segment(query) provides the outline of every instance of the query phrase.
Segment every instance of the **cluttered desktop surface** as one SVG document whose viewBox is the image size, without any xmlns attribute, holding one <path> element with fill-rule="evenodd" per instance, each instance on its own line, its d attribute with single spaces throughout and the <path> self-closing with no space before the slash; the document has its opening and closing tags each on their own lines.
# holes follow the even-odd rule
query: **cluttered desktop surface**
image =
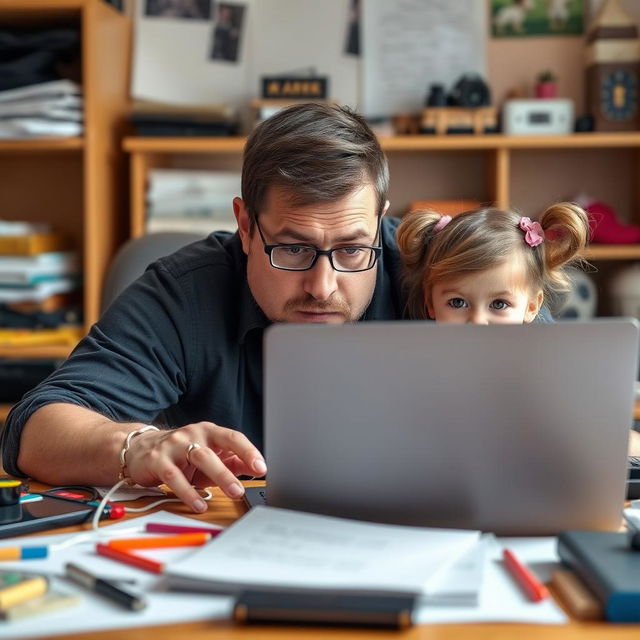
<svg viewBox="0 0 640 640">
<path fill-rule="evenodd" d="M 241 623 L 233 597 L 213 592 L 228 591 L 229 585 L 256 588 L 264 598 L 264 586 L 289 587 L 287 594 L 305 595 L 305 587 L 331 584 L 348 604 L 353 595 L 372 596 L 364 586 L 376 585 L 377 610 L 413 601 L 410 621 L 394 612 L 394 624 L 375 629 L 376 635 L 386 636 L 459 638 L 464 637 L 490 638 L 509 632 L 525 637 L 566 638 L 598 632 L 614 638 L 637 636 L 638 627 L 575 619 L 555 580 L 550 583 L 552 571 L 561 571 L 554 537 L 497 539 L 474 531 L 450 531 L 376 525 L 263 507 L 248 512 L 242 500 L 231 501 L 214 488 L 208 512 L 197 517 L 179 503 L 161 504 L 144 514 L 129 513 L 99 530 L 99 542 L 88 524 L 53 529 L 25 537 L 0 540 L 0 557 L 14 549 L 47 548 L 48 557 L 3 561 L 3 572 L 29 572 L 31 577 L 44 576 L 51 590 L 68 596 L 67 607 L 0 623 L 0 637 L 66 637 L 77 632 L 84 638 L 121 637 L 123 628 L 138 638 L 261 637 L 325 637 L 328 632 L 356 638 L 371 634 L 380 620 L 347 624 L 348 620 L 330 630 L 321 624 Z M 131 493 L 120 506 L 139 508 L 162 499 L 156 492 L 134 500 Z M 139 596 L 138 600 L 115 597 L 96 587 L 96 580 L 112 583 L 122 592 Z M 517 567 L 509 566 L 511 559 L 534 575 L 528 589 Z M 602 609 L 578 613 L 588 617 L 602 616 Z M 124 555 L 142 558 L 141 564 L 122 559 Z M 239 522 L 224 535 L 216 533 L 234 522 Z M 36 493 L 44 487 L 34 484 L 29 491 Z M 106 556 L 97 547 L 109 547 Z M 421 574 L 431 576 L 423 585 Z M 626 534 L 616 540 L 626 544 Z M 85 541 L 77 536 L 84 530 Z"/>
</svg>

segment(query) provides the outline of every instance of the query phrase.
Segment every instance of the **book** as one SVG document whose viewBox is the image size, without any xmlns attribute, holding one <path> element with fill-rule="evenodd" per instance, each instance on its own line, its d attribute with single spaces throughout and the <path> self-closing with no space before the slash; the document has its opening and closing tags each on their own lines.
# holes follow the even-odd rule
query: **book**
<svg viewBox="0 0 640 640">
<path fill-rule="evenodd" d="M 20 329 L 10 329 L 0 328 L 0 347 L 24 347 L 47 346 L 75 346 L 84 335 L 84 329 L 81 327 L 67 326 L 61 326 L 57 328 L 36 330 Z"/>
<path fill-rule="evenodd" d="M 46 252 L 33 255 L 9 256 L 0 255 L 0 285 L 32 285 L 40 282 L 53 280 L 65 275 L 78 274 L 79 266 L 77 252 Z"/>
<path fill-rule="evenodd" d="M 63 251 L 70 248 L 70 243 L 69 239 L 57 232 L 35 232 L 37 233 L 15 234 L 0 235 L 0 254 L 11 255 L 33 255 L 44 252 Z"/>
<path fill-rule="evenodd" d="M 13 606 L 44 594 L 48 588 L 48 581 L 46 577 L 28 574 L 23 574 L 17 571 L 8 570 L 0 572 L 0 611 L 4 611 Z"/>
<path fill-rule="evenodd" d="M 53 295 L 70 292 L 78 288 L 79 284 L 79 279 L 74 277 L 59 277 L 58 279 L 38 282 L 31 285 L 21 286 L 15 286 L 0 285 L 0 303 L 36 302 L 46 299 Z"/>
<path fill-rule="evenodd" d="M 606 619 L 615 622 L 640 622 L 640 553 L 630 549 L 627 535 L 623 533 L 592 531 L 567 531 L 561 533 L 558 539 L 558 554 L 563 563 L 576 573 L 602 604 Z"/>
<path fill-rule="evenodd" d="M 262 592 L 288 593 L 292 591 L 342 594 L 428 596 L 442 583 L 442 575 L 480 541 L 479 532 L 371 523 L 269 507 L 257 506 L 211 541 L 177 564 L 167 566 L 165 574 L 169 588 L 217 593 L 236 593 L 246 590 Z"/>
</svg>

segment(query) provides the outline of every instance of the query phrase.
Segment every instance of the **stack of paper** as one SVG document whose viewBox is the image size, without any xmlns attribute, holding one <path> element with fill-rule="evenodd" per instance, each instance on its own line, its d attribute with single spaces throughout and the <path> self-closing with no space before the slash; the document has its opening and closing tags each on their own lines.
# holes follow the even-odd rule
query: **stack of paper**
<svg viewBox="0 0 640 640">
<path fill-rule="evenodd" d="M 217 230 L 236 231 L 236 225 L 232 205 L 233 198 L 241 194 L 241 176 L 239 172 L 231 171 L 205 171 L 166 169 L 153 169 L 149 176 L 149 190 L 147 194 L 147 232 L 172 231 L 187 231 L 200 232 L 205 235 Z"/>
<path fill-rule="evenodd" d="M 37 136 L 77 136 L 83 133 L 83 102 L 81 88 L 76 84 L 68 80 L 57 80 L 27 86 L 0 92 L 0 138 L 25 138 Z"/>
<path fill-rule="evenodd" d="M 266 507 L 256 507 L 210 543 L 179 564 L 168 568 L 168 586 L 229 594 L 243 588 L 278 589 L 324 589 L 339 592 L 418 595 L 439 603 L 475 600 L 481 587 L 482 557 L 466 555 L 477 549 L 480 532 L 376 524 Z M 461 584 L 460 573 L 466 581 Z"/>
</svg>

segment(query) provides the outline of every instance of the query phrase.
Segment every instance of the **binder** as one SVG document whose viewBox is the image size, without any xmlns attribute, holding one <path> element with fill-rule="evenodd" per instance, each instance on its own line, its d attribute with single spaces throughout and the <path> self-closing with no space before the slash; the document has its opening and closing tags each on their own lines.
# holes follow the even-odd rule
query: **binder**
<svg viewBox="0 0 640 640">
<path fill-rule="evenodd" d="M 21 235 L 0 235 L 0 254 L 13 255 L 34 255 L 39 253 L 48 252 L 63 251 L 70 248 L 69 240 L 65 237 L 58 233 L 52 232 L 43 232 L 41 233 L 32 233 Z"/>
<path fill-rule="evenodd" d="M 558 540 L 558 554 L 563 563 L 575 572 L 602 603 L 606 619 L 613 622 L 640 622 L 640 553 L 630 550 L 627 535 L 623 533 L 588 531 L 567 531 L 561 533 Z"/>
</svg>

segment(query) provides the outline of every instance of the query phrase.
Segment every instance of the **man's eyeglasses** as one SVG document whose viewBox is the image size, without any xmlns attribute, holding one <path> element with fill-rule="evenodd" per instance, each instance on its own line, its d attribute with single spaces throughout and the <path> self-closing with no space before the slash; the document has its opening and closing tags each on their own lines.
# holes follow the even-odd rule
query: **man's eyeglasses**
<svg viewBox="0 0 640 640">
<path fill-rule="evenodd" d="M 267 244 L 256 216 L 256 225 L 266 252 L 269 256 L 271 266 L 278 269 L 292 271 L 303 271 L 312 269 L 320 256 L 327 256 L 333 269 L 339 272 L 361 272 L 373 268 L 383 249 L 379 246 L 349 245 L 326 250 L 321 250 L 309 245 L 295 244 Z M 379 222 L 376 237 L 377 239 L 379 231 Z"/>
</svg>

